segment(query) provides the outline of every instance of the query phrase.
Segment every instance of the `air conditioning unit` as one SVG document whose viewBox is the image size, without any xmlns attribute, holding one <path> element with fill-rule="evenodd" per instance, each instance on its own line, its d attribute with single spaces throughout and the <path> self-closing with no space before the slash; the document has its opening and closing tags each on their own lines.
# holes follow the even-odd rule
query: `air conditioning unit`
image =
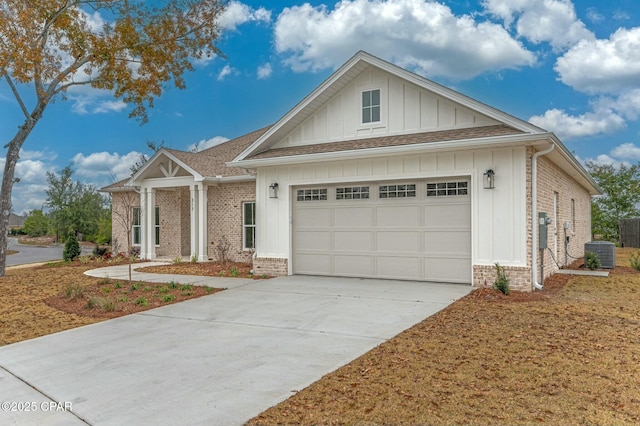
<svg viewBox="0 0 640 426">
<path fill-rule="evenodd" d="M 585 243 L 585 254 L 588 252 L 592 252 L 597 254 L 601 263 L 601 267 L 604 268 L 611 269 L 615 268 L 616 250 L 615 244 L 611 242 L 601 241 L 593 241 Z"/>
</svg>

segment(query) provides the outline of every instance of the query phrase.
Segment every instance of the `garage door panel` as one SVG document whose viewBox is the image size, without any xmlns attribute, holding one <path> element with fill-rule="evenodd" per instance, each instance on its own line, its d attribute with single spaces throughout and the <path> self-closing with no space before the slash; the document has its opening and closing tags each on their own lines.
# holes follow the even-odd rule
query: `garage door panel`
<svg viewBox="0 0 640 426">
<path fill-rule="evenodd" d="M 335 275 L 348 276 L 357 276 L 370 277 L 374 276 L 374 264 L 372 256 L 337 255 L 334 258 L 334 269 Z"/>
<path fill-rule="evenodd" d="M 418 277 L 422 276 L 422 258 L 418 257 L 388 256 L 378 256 L 376 264 L 376 275 L 380 277 L 402 279 L 415 279 Z"/>
<path fill-rule="evenodd" d="M 417 227 L 420 223 L 420 206 L 414 205 L 402 205 L 400 199 L 394 199 L 393 201 L 398 203 L 390 206 L 380 206 L 376 208 L 377 227 Z"/>
<path fill-rule="evenodd" d="M 448 205 L 426 205 L 424 208 L 425 220 L 425 224 L 429 224 L 432 226 L 442 225 L 446 226 L 451 223 L 470 225 L 471 216 L 470 213 L 469 204 L 452 204 Z"/>
<path fill-rule="evenodd" d="M 469 231 L 446 230 L 440 230 L 436 231 L 425 231 L 422 236 L 426 253 L 462 253 L 470 255 L 471 251 L 471 243 Z"/>
<path fill-rule="evenodd" d="M 331 255 L 327 254 L 297 253 L 295 261 L 296 265 L 296 273 L 305 274 L 332 275 L 332 268 Z"/>
<path fill-rule="evenodd" d="M 421 247 L 420 240 L 420 233 L 415 231 L 378 231 L 376 234 L 377 238 L 377 242 L 376 246 L 378 251 L 391 252 L 389 251 L 408 252 L 419 252 Z"/>
<path fill-rule="evenodd" d="M 296 211 L 295 219 L 297 223 L 304 226 L 304 228 L 319 227 L 328 227 L 332 225 L 331 219 L 332 217 L 332 210 L 329 208 L 304 208 Z"/>
<path fill-rule="evenodd" d="M 365 228 L 372 227 L 374 223 L 374 210 L 370 207 L 338 207 L 333 211 L 334 223 L 335 227 L 358 228 L 367 227 Z"/>
<path fill-rule="evenodd" d="M 425 275 L 430 277 L 434 281 L 452 282 L 469 283 L 469 270 L 470 258 L 458 258 L 445 257 L 441 258 L 425 258 Z"/>
<path fill-rule="evenodd" d="M 363 231 L 359 232 L 355 231 L 336 231 L 333 233 L 334 239 L 334 251 L 340 251 L 363 252 L 370 252 L 373 245 L 374 236 L 372 231 Z"/>
<path fill-rule="evenodd" d="M 305 251 L 308 250 L 332 250 L 331 237 L 331 232 L 327 231 L 300 231 L 295 234 L 293 242 L 297 250 Z"/>
</svg>

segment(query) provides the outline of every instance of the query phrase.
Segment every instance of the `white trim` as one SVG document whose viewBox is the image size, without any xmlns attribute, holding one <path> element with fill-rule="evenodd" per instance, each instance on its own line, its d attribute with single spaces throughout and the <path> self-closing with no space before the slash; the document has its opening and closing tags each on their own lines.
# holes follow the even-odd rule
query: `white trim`
<svg viewBox="0 0 640 426">
<path fill-rule="evenodd" d="M 242 204 L 242 251 L 248 251 L 255 250 L 256 246 L 256 231 L 257 227 L 256 218 L 256 201 L 254 200 L 252 201 L 243 201 Z M 253 225 L 247 225 L 245 219 L 246 219 L 245 212 L 245 205 L 253 203 L 253 215 L 254 219 L 253 221 Z M 253 247 L 246 247 L 246 228 L 251 227 L 253 228 Z"/>
</svg>

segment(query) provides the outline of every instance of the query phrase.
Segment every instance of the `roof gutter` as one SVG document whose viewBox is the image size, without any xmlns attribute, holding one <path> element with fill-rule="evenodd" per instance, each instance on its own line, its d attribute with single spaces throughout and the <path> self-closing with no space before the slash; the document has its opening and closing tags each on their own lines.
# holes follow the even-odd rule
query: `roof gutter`
<svg viewBox="0 0 640 426">
<path fill-rule="evenodd" d="M 539 290 L 543 290 L 544 288 L 543 284 L 538 283 L 537 278 L 537 255 L 538 235 L 534 225 L 537 223 L 537 161 L 538 157 L 551 153 L 555 148 L 555 143 L 552 142 L 548 149 L 533 154 L 532 159 L 532 202 L 531 206 L 532 218 L 532 275 L 532 282 L 535 289 Z"/>
</svg>

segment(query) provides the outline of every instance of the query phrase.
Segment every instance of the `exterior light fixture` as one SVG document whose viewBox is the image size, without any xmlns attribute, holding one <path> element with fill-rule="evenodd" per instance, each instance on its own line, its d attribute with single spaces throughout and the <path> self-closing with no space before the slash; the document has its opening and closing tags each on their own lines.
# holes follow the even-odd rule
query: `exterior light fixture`
<svg viewBox="0 0 640 426">
<path fill-rule="evenodd" d="M 279 186 L 278 183 L 272 183 L 269 187 L 269 198 L 278 198 L 278 190 Z"/>
<path fill-rule="evenodd" d="M 483 174 L 484 180 L 484 189 L 494 189 L 495 187 L 495 173 L 493 169 L 489 169 Z"/>
</svg>

